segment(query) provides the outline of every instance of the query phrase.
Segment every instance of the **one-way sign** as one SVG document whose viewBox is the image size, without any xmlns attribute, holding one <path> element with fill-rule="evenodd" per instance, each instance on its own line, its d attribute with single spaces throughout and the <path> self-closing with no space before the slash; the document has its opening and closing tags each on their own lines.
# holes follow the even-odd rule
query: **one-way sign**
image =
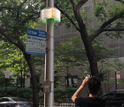
<svg viewBox="0 0 124 107">
<path fill-rule="evenodd" d="M 30 54 L 45 55 L 46 51 L 46 39 L 47 33 L 45 31 L 33 29 L 28 28 L 27 31 L 27 38 L 26 49 L 26 53 L 29 54 Z"/>
</svg>

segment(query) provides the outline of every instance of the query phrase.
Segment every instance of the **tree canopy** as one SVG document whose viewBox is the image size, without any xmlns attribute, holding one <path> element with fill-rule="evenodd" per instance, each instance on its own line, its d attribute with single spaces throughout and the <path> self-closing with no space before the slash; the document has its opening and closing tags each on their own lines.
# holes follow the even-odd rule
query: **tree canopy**
<svg viewBox="0 0 124 107">
<path fill-rule="evenodd" d="M 0 39 L 3 44 L 1 48 L 4 47 L 4 50 L 2 50 L 7 52 L 3 54 L 7 54 L 8 51 L 13 53 L 11 55 L 10 57 L 10 54 L 5 58 L 9 61 L 3 64 L 7 67 L 11 65 L 13 65 L 16 69 L 16 67 L 20 69 L 20 68 L 17 63 L 18 61 L 21 60 L 21 61 L 25 59 L 25 60 L 27 64 L 31 75 L 31 79 L 33 92 L 33 105 L 34 107 L 38 107 L 39 105 L 38 96 L 37 79 L 36 71 L 35 66 L 30 54 L 26 54 L 25 48 L 26 44 L 26 37 L 27 29 L 30 28 L 36 28 L 36 22 L 40 16 L 40 10 L 45 6 L 43 2 L 40 0 L 41 1 L 33 0 L 5 0 L 7 1 L 1 0 L 0 3 Z M 10 59 L 7 59 L 8 58 L 12 58 L 12 57 L 13 56 L 17 58 L 10 61 Z M 22 60 L 21 57 L 17 57 L 20 56 L 22 56 Z M 21 63 L 22 67 L 24 66 Z M 14 64 L 12 63 L 16 63 L 17 64 Z M 9 51 L 11 50 L 13 50 L 13 51 Z M 20 51 L 20 52 L 17 51 L 21 50 Z"/>
<path fill-rule="evenodd" d="M 63 3 L 62 3 L 58 0 L 55 1 L 55 6 L 60 10 L 63 15 L 62 16 L 62 22 L 60 23 L 65 23 L 67 26 L 68 27 L 72 24 L 77 30 L 79 32 L 84 45 L 90 66 L 91 72 L 91 74 L 96 76 L 99 77 L 98 74 L 98 69 L 95 51 L 93 48 L 93 47 L 92 43 L 94 39 L 100 36 L 107 36 L 111 38 L 119 38 L 123 35 L 120 35 L 123 33 L 124 29 L 123 23 L 124 17 L 123 19 L 124 13 L 124 4 L 122 0 L 109 1 L 101 0 L 96 0 L 92 1 L 88 0 L 63 0 Z M 88 7 L 88 5 L 87 4 L 91 2 L 92 4 L 92 8 Z M 95 29 L 90 30 L 91 27 Z M 95 20 L 96 20 L 96 22 L 92 21 Z M 72 14 L 69 14 L 70 13 Z"/>
<path fill-rule="evenodd" d="M 96 26 L 95 24 L 94 29 L 95 30 L 89 31 L 88 21 L 90 23 L 91 23 L 90 28 L 92 24 L 91 21 L 95 19 L 93 18 L 88 18 L 87 8 L 88 7 L 83 4 L 85 4 L 89 1 L 87 0 L 55 0 L 55 7 L 56 7 L 60 10 L 63 15 L 62 16 L 62 23 L 65 23 L 68 27 L 72 24 L 79 32 L 85 48 L 88 59 L 89 62 L 92 75 L 95 75 L 99 77 L 96 56 L 92 45 L 92 41 L 97 37 L 100 36 L 104 31 L 104 36 L 114 37 L 118 38 L 121 37 L 121 32 L 119 31 L 123 31 L 123 24 L 124 8 L 124 4 L 123 0 L 117 0 L 108 3 L 108 1 L 102 0 L 94 0 L 93 5 L 93 14 L 97 20 L 96 20 L 98 25 Z M 23 54 L 28 66 L 30 70 L 32 82 L 33 94 L 33 106 L 38 107 L 38 96 L 36 74 L 35 67 L 32 60 L 31 55 L 25 53 L 26 34 L 27 28 L 35 28 L 37 23 L 33 23 L 40 17 L 40 10 L 42 10 L 45 6 L 45 0 L 5 0 L 1 0 L 0 5 L 0 40 L 5 43 L 6 47 L 7 49 L 7 45 L 6 43 L 9 43 L 9 48 L 12 44 L 16 46 L 22 53 Z M 117 31 L 112 36 L 110 31 Z"/>
</svg>

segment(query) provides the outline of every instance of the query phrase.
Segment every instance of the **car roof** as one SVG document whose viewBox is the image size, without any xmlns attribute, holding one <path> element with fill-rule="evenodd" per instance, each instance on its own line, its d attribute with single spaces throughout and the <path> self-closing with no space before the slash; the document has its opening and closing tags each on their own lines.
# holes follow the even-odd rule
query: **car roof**
<svg viewBox="0 0 124 107">
<path fill-rule="evenodd" d="M 3 98 L 20 98 L 18 97 L 0 97 Z"/>
<path fill-rule="evenodd" d="M 118 90 L 114 90 L 104 94 L 103 95 L 109 94 L 120 93 L 124 93 L 124 89 L 116 89 Z"/>
<path fill-rule="evenodd" d="M 3 98 L 12 99 L 16 99 L 16 98 L 20 99 L 24 99 L 20 97 L 1 97 L 0 99 Z"/>
<path fill-rule="evenodd" d="M 109 92 L 110 93 L 124 93 L 124 89 L 120 89 L 116 90 Z"/>
<path fill-rule="evenodd" d="M 0 99 L 6 98 L 10 100 L 17 101 L 28 101 L 24 99 L 25 98 L 15 97 L 1 97 Z"/>
</svg>

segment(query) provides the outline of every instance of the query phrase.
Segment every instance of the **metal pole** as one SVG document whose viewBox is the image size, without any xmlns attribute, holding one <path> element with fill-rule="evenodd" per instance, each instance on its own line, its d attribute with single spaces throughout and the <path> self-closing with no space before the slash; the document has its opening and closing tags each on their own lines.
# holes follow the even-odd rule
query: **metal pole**
<svg viewBox="0 0 124 107">
<path fill-rule="evenodd" d="M 115 73 L 115 90 L 117 90 L 117 83 L 116 72 Z"/>
<path fill-rule="evenodd" d="M 47 30 L 46 28 L 47 32 L 47 36 L 46 47 L 47 48 L 45 58 L 45 70 L 44 81 L 50 81 L 51 83 L 51 92 L 49 93 L 44 93 L 44 107 L 54 107 L 54 19 L 48 19 L 47 22 Z M 54 0 L 47 0 L 47 7 L 54 7 Z"/>
<path fill-rule="evenodd" d="M 7 82 L 8 82 L 6 77 L 6 85 L 5 92 L 5 96 L 7 96 Z"/>
</svg>

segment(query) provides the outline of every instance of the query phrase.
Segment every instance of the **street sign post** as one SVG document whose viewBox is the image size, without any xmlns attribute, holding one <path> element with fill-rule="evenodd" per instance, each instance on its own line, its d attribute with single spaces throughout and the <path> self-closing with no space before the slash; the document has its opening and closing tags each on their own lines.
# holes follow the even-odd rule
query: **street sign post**
<svg viewBox="0 0 124 107">
<path fill-rule="evenodd" d="M 121 79 L 120 78 L 120 72 L 115 72 L 115 88 L 117 91 L 117 80 Z"/>
<path fill-rule="evenodd" d="M 116 72 L 116 79 L 118 79 L 119 81 L 120 77 L 120 72 Z"/>
<path fill-rule="evenodd" d="M 51 91 L 51 82 L 49 81 L 44 81 L 44 93 L 50 93 Z"/>
<path fill-rule="evenodd" d="M 41 18 L 42 22 L 46 23 L 47 26 L 46 27 L 47 34 L 50 36 L 47 38 L 47 42 L 46 45 L 47 49 L 45 57 L 45 64 L 44 81 L 50 81 L 51 85 L 50 83 L 50 87 L 47 83 L 47 85 L 44 85 L 44 91 L 47 93 L 44 93 L 44 107 L 54 107 L 54 25 L 55 21 L 61 22 L 60 21 L 60 11 L 56 8 L 54 8 L 54 0 L 46 0 L 47 7 L 42 10 L 41 11 Z"/>
<path fill-rule="evenodd" d="M 26 53 L 29 54 L 30 54 L 45 55 L 46 51 L 46 41 L 47 33 L 45 31 L 33 29 L 28 28 L 27 31 L 27 38 L 26 49 Z"/>
<path fill-rule="evenodd" d="M 5 78 L 9 78 L 10 77 L 10 73 L 11 72 L 7 71 L 5 73 Z"/>
</svg>

